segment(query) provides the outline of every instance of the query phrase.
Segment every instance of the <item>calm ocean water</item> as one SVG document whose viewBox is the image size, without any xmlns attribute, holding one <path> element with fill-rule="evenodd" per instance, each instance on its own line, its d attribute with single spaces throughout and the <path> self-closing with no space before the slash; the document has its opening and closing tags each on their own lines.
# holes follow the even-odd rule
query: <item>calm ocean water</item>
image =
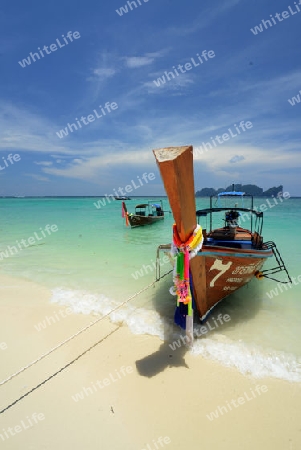
<svg viewBox="0 0 301 450">
<path fill-rule="evenodd" d="M 171 242 L 172 215 L 167 212 L 165 220 L 152 226 L 134 229 L 127 228 L 121 216 L 121 201 L 112 201 L 97 209 L 94 204 L 99 198 L 19 198 L 15 199 L 0 199 L 0 229 L 1 235 L 0 250 L 9 256 L 0 258 L 0 272 L 35 281 L 52 289 L 52 302 L 73 307 L 74 313 L 93 314 L 104 314 L 153 281 L 155 277 L 154 267 L 157 245 Z M 192 351 L 197 355 L 216 360 L 225 365 L 235 367 L 243 373 L 257 377 L 270 376 L 292 381 L 301 381 L 301 347 L 300 340 L 301 318 L 301 285 L 296 278 L 300 275 L 301 281 L 300 244 L 301 199 L 289 199 L 265 211 L 263 234 L 265 241 L 272 240 L 276 242 L 290 274 L 296 284 L 286 290 L 270 280 L 252 280 L 249 284 L 220 303 L 215 309 L 209 322 L 214 329 L 212 320 L 220 313 L 230 315 L 231 320 L 195 341 Z M 168 292 L 172 283 L 171 274 L 110 316 L 114 322 L 124 321 L 134 334 L 154 334 L 165 340 L 179 338 L 178 328 L 172 327 L 174 308 L 174 298 Z M 128 210 L 132 211 L 135 204 L 151 199 L 138 198 L 127 202 Z M 209 207 L 207 199 L 197 199 L 197 209 Z M 45 231 L 46 224 L 57 226 L 57 232 Z M 255 205 L 267 204 L 266 199 L 255 199 Z M 170 264 L 164 264 L 161 269 L 163 273 L 170 271 Z M 163 198 L 165 210 L 170 210 L 167 199 Z"/>
</svg>

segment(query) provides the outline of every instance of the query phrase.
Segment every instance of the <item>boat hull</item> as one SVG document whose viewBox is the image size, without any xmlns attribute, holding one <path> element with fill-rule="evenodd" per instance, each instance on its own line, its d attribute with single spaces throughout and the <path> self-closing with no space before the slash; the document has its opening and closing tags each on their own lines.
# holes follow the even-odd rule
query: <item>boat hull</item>
<svg viewBox="0 0 301 450">
<path fill-rule="evenodd" d="M 187 293 L 187 286 L 188 266 L 185 257 L 187 248 L 192 256 L 200 248 L 199 231 L 197 227 L 197 217 L 207 217 L 209 213 L 209 233 L 206 229 L 202 230 L 204 239 L 202 249 L 189 262 L 189 268 L 191 276 L 191 289 L 196 309 L 201 319 L 205 320 L 212 308 L 223 299 L 248 283 L 255 276 L 261 278 L 281 271 L 285 271 L 291 283 L 291 280 L 280 254 L 273 241 L 263 242 L 262 232 L 263 212 L 253 209 L 253 196 L 251 208 L 232 206 L 222 207 L 218 204 L 213 207 L 210 196 L 210 207 L 196 211 L 193 169 L 193 146 L 180 146 L 178 147 L 169 147 L 153 150 L 175 220 L 174 244 L 182 255 L 177 261 L 175 285 L 179 303 L 183 301 L 189 305 L 185 308 L 177 308 L 175 318 L 176 323 L 187 330 L 189 335 L 193 334 L 191 323 L 191 308 L 190 297 Z M 212 228 L 212 214 L 225 211 L 224 228 Z M 242 228 L 239 224 L 239 217 L 246 213 L 250 216 L 250 229 Z M 265 270 L 261 270 L 267 258 L 275 256 L 278 266 Z M 248 195 L 244 193 L 235 192 L 233 187 L 233 191 L 219 193 L 218 196 L 232 197 Z M 166 249 L 164 245 L 158 248 Z M 160 276 L 160 269 L 156 273 Z M 186 321 L 184 326 L 184 317 Z"/>
<path fill-rule="evenodd" d="M 131 214 L 128 214 L 128 217 L 130 225 L 132 228 L 141 226 L 150 225 L 160 221 L 164 219 L 164 216 L 143 216 Z"/>
<path fill-rule="evenodd" d="M 246 250 L 205 245 L 202 249 L 190 262 L 190 268 L 192 276 L 193 292 L 197 310 L 201 320 L 205 320 L 212 308 L 223 299 L 248 283 L 263 266 L 267 258 L 272 257 L 274 253 L 270 250 L 258 250 L 246 249 Z"/>
</svg>

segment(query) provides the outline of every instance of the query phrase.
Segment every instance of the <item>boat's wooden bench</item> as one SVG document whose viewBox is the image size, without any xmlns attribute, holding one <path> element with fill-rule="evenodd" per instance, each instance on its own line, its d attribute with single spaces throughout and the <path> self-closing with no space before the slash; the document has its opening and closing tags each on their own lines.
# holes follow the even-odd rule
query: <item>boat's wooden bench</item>
<svg viewBox="0 0 301 450">
<path fill-rule="evenodd" d="M 218 229 L 211 232 L 213 233 L 208 234 L 208 237 L 212 237 L 213 239 L 222 240 L 251 240 L 252 236 L 251 232 L 247 230 L 242 229 L 242 230 L 237 229 L 234 234 L 231 230 L 224 228 L 222 229 Z"/>
</svg>

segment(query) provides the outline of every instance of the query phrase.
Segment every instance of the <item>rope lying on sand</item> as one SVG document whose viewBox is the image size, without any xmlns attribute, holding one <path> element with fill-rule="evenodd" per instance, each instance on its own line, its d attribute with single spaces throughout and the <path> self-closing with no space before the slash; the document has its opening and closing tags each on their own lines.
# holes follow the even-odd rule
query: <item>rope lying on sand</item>
<svg viewBox="0 0 301 450">
<path fill-rule="evenodd" d="M 78 356 L 74 359 L 68 363 L 56 372 L 51 375 L 40 383 L 34 387 L 29 391 L 10 404 L 2 410 L 1 409 L 0 414 L 4 413 L 6 411 L 23 399 L 50 380 L 71 365 L 96 346 L 114 333 L 122 326 L 120 324 L 118 327 L 101 339 Z"/>
<path fill-rule="evenodd" d="M 157 283 L 160 280 L 156 280 L 151 283 L 130 297 L 118 306 L 88 325 L 77 332 L 51 349 L 47 352 L 43 354 L 35 360 L 30 363 L 11 375 L 7 378 L 0 382 L 0 386 L 3 385 L 12 379 L 49 355 L 85 331 L 111 314 L 119 309 L 133 299 Z M 4 413 L 7 410 L 44 384 L 64 370 L 84 355 L 118 330 L 122 325 L 122 323 L 111 332 L 91 346 L 70 362 L 26 393 L 13 402 L 9 405 L 0 411 L 0 414 Z M 172 270 L 163 275 L 160 279 L 164 278 L 164 277 L 172 272 Z"/>
</svg>

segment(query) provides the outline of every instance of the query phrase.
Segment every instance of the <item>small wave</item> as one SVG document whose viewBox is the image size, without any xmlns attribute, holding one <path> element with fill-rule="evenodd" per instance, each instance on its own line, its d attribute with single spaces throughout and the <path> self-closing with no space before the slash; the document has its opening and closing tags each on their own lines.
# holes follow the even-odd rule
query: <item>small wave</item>
<svg viewBox="0 0 301 450">
<path fill-rule="evenodd" d="M 166 321 L 156 311 L 140 308 L 136 308 L 129 304 L 122 306 L 117 310 L 113 311 L 123 303 L 118 302 L 103 295 L 88 293 L 84 291 L 57 288 L 52 291 L 51 302 L 71 307 L 74 313 L 101 315 L 109 315 L 111 322 L 120 324 L 123 323 L 127 324 L 133 334 L 147 334 L 157 336 L 163 340 L 166 335 Z"/>
<path fill-rule="evenodd" d="M 200 355 L 204 358 L 214 360 L 227 367 L 235 368 L 245 375 L 250 375 L 256 378 L 272 377 L 293 382 L 301 382 L 301 362 L 294 355 L 269 349 L 264 349 L 258 346 L 245 343 L 241 341 L 235 342 L 221 333 L 221 329 L 211 333 L 209 337 L 196 339 L 190 351 L 195 355 Z M 140 308 L 136 308 L 129 304 L 125 305 L 114 311 L 121 303 L 102 295 L 89 293 L 85 291 L 57 288 L 52 291 L 52 302 L 71 307 L 74 313 L 101 315 L 109 315 L 110 320 L 114 323 L 126 323 L 133 334 L 145 334 L 157 336 L 162 340 L 175 341 L 180 338 L 179 329 L 173 326 L 171 320 L 164 319 L 157 311 Z"/>
<path fill-rule="evenodd" d="M 294 382 L 301 382 L 301 361 L 297 359 L 294 355 L 283 352 L 276 351 L 271 349 L 266 350 L 258 346 L 242 343 L 244 342 L 234 342 L 226 337 L 215 334 L 211 339 L 205 338 L 199 339 L 195 341 L 191 351 L 196 355 L 202 355 L 203 357 L 217 361 L 227 367 L 237 368 L 243 375 L 250 375 L 256 378 L 272 377 Z"/>
</svg>

